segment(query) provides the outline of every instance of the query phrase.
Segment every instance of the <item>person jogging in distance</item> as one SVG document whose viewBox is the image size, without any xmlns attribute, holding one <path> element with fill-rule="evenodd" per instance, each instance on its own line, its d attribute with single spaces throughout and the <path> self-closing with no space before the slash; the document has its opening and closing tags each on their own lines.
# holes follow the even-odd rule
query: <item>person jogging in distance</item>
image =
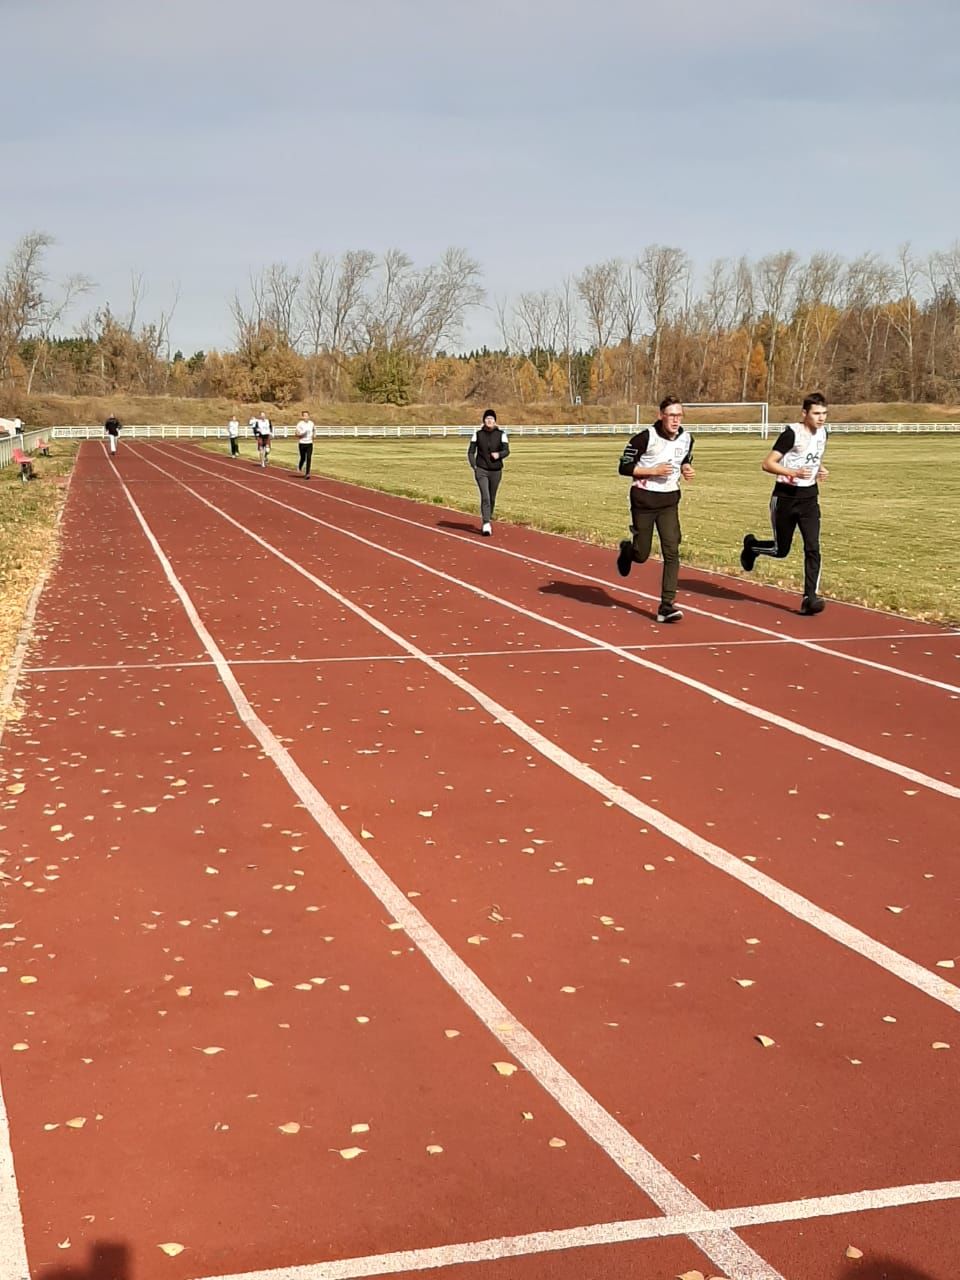
<svg viewBox="0 0 960 1280">
<path fill-rule="evenodd" d="M 264 467 L 268 464 L 273 429 L 271 420 L 262 412 L 256 419 L 255 429 L 260 466 Z"/>
<path fill-rule="evenodd" d="M 235 415 L 233 415 L 227 425 L 228 436 L 230 444 L 230 453 L 233 458 L 239 455 L 239 447 L 238 449 L 240 426 L 239 421 Z"/>
<path fill-rule="evenodd" d="M 312 460 L 315 425 L 307 411 L 303 411 L 300 420 L 296 425 L 296 430 L 299 452 L 298 471 L 303 473 L 305 479 L 309 478 Z"/>
<path fill-rule="evenodd" d="M 800 421 L 785 427 L 760 466 L 776 479 L 770 503 L 770 516 L 774 538 L 762 541 L 751 534 L 744 535 L 740 559 L 742 569 L 751 572 L 759 555 L 782 559 L 789 555 L 795 530 L 800 529 L 804 551 L 804 588 L 799 612 L 805 616 L 823 612 L 826 603 L 818 594 L 821 574 L 819 480 L 827 478 L 829 474 L 822 461 L 827 442 L 826 423 L 828 408 L 825 396 L 818 392 L 804 397 Z"/>
<path fill-rule="evenodd" d="M 481 532 L 483 536 L 491 536 L 497 493 L 503 473 L 503 461 L 509 454 L 510 450 L 506 428 L 498 427 L 495 409 L 486 409 L 483 415 L 481 428 L 473 432 L 468 448 L 468 462 L 473 470 L 480 494 L 481 512 Z"/>
<path fill-rule="evenodd" d="M 633 563 L 645 563 L 651 552 L 654 526 L 657 530 L 663 564 L 660 603 L 656 620 L 660 623 L 672 623 L 682 619 L 682 612 L 675 603 L 679 571 L 679 548 L 682 537 L 679 515 L 680 479 L 689 480 L 695 476 L 692 460 L 694 440 L 683 428 L 683 406 L 675 396 L 667 396 L 660 402 L 658 417 L 651 426 L 632 437 L 624 450 L 619 463 L 619 474 L 631 477 L 630 502 L 632 539 L 621 540 L 617 560 L 617 569 L 621 576 L 628 577 Z"/>
<path fill-rule="evenodd" d="M 111 455 L 116 455 L 118 447 L 118 440 L 122 425 L 120 421 L 115 415 L 111 415 L 105 422 L 104 429 L 109 440 L 109 450 Z"/>
</svg>

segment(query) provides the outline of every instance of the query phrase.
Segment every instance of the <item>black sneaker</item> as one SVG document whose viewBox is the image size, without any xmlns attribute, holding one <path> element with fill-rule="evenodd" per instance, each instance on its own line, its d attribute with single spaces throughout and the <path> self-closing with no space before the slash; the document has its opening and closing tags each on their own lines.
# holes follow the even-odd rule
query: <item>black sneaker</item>
<svg viewBox="0 0 960 1280">
<path fill-rule="evenodd" d="M 743 569 L 747 572 L 751 572 L 754 568 L 757 555 L 755 548 L 756 538 L 751 533 L 744 536 L 742 548 L 740 555 L 740 562 Z"/>
<path fill-rule="evenodd" d="M 814 615 L 824 611 L 826 602 L 822 597 L 813 596 L 815 597 L 805 597 L 802 599 L 799 611 L 801 615 Z"/>
<path fill-rule="evenodd" d="M 658 611 L 656 619 L 657 623 L 672 623 L 678 621 L 682 618 L 682 611 L 676 606 L 672 604 L 661 604 Z"/>
<path fill-rule="evenodd" d="M 626 578 L 630 573 L 633 561 L 633 545 L 631 540 L 627 539 L 620 541 L 617 559 L 617 569 L 619 574 Z"/>
</svg>

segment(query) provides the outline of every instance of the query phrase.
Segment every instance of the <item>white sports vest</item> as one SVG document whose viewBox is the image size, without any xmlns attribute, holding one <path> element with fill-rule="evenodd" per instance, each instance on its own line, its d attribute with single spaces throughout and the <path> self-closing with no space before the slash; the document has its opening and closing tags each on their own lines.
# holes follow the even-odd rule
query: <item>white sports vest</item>
<svg viewBox="0 0 960 1280">
<path fill-rule="evenodd" d="M 690 436 L 683 428 L 674 439 L 668 439 L 660 435 L 652 426 L 648 432 L 647 450 L 635 460 L 635 465 L 645 468 L 653 467 L 665 462 L 672 466 L 669 475 L 635 477 L 632 482 L 632 486 L 651 492 L 671 492 L 679 490 L 680 469 L 688 454 L 691 442 Z"/>
</svg>

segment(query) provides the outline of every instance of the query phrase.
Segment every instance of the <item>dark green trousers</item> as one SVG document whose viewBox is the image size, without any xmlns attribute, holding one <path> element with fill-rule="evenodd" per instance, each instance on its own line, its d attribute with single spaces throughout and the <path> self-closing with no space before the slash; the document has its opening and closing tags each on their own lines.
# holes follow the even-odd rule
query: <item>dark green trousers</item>
<svg viewBox="0 0 960 1280">
<path fill-rule="evenodd" d="M 638 563 L 645 563 L 651 552 L 654 527 L 657 531 L 663 563 L 661 602 L 666 605 L 673 605 L 676 596 L 679 571 L 679 549 L 682 538 L 679 516 L 679 493 L 651 493 L 632 488 L 630 497 L 633 540 L 633 560 Z"/>
</svg>

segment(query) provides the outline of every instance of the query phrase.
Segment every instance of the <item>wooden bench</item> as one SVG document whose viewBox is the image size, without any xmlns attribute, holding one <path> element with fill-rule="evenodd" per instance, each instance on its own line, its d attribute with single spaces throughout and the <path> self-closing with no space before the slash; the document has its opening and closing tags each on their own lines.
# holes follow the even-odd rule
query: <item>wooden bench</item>
<svg viewBox="0 0 960 1280">
<path fill-rule="evenodd" d="M 25 483 L 35 477 L 35 473 L 31 459 L 23 450 L 15 446 L 12 451 L 12 455 L 13 463 L 19 467 L 21 483 Z"/>
</svg>

